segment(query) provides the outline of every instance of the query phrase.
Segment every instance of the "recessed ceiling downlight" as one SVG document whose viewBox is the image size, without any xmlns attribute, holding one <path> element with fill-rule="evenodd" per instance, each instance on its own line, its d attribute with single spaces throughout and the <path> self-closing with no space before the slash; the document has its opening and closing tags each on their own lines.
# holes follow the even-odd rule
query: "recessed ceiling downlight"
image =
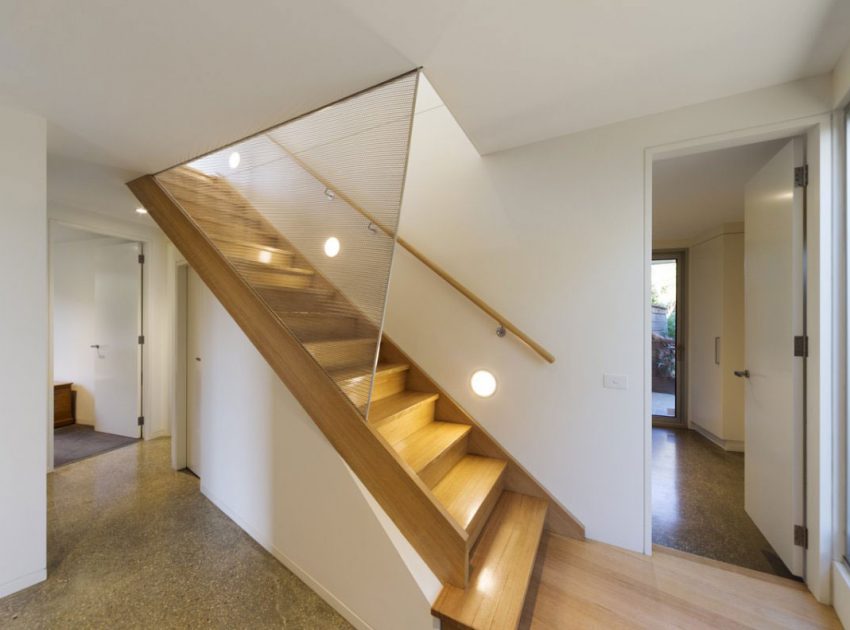
<svg viewBox="0 0 850 630">
<path fill-rule="evenodd" d="M 324 244 L 324 250 L 325 254 L 329 257 L 335 257 L 339 253 L 341 245 L 339 239 L 335 237 L 329 237 Z"/>
<path fill-rule="evenodd" d="M 267 250 L 260 250 L 258 257 L 259 262 L 265 264 L 269 264 L 272 259 L 272 253 Z"/>
<path fill-rule="evenodd" d="M 474 393 L 479 396 L 485 398 L 492 396 L 495 392 L 497 387 L 497 383 L 494 375 L 490 372 L 486 370 L 479 370 L 474 372 L 470 379 L 470 385 Z"/>
<path fill-rule="evenodd" d="M 143 207 L 137 207 L 135 211 L 137 214 L 144 215 L 148 213 L 146 209 Z"/>
<path fill-rule="evenodd" d="M 241 159 L 240 152 L 234 151 L 229 155 L 228 163 L 231 169 L 235 169 L 239 166 Z"/>
</svg>

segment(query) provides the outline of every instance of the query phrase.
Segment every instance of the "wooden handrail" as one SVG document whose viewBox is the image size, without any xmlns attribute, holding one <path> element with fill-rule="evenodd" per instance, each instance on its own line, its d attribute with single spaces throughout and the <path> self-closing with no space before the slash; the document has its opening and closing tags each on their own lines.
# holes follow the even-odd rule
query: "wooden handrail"
<svg viewBox="0 0 850 630">
<path fill-rule="evenodd" d="M 401 236 L 397 236 L 396 241 L 410 253 L 433 272 L 497 322 L 502 329 L 510 332 L 518 339 L 550 364 L 555 362 L 555 356 L 525 333 L 509 320 L 466 287 L 445 270 Z M 309 174 L 346 203 L 358 212 L 372 224 L 392 238 L 396 235 L 371 214 L 343 192 L 339 190 L 275 138 L 270 135 L 270 139 Z"/>
</svg>

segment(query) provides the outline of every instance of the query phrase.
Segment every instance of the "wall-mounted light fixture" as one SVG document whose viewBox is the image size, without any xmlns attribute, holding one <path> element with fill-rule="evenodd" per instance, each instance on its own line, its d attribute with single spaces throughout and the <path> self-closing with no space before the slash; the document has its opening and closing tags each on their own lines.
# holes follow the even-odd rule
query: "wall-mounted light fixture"
<svg viewBox="0 0 850 630">
<path fill-rule="evenodd" d="M 339 239 L 335 237 L 329 237 L 324 244 L 324 251 L 327 256 L 331 258 L 337 256 L 340 250 L 341 245 Z"/>
<path fill-rule="evenodd" d="M 137 207 L 135 211 L 138 214 L 143 215 L 148 214 L 147 210 L 143 207 Z"/>
<path fill-rule="evenodd" d="M 478 370 L 472 374 L 470 381 L 470 385 L 474 393 L 480 397 L 487 398 L 493 395 L 497 388 L 497 383 L 494 375 L 490 372 L 486 370 Z"/>
<path fill-rule="evenodd" d="M 228 163 L 231 169 L 236 169 L 239 165 L 241 161 L 241 157 L 239 152 L 235 151 L 229 155 Z"/>
</svg>

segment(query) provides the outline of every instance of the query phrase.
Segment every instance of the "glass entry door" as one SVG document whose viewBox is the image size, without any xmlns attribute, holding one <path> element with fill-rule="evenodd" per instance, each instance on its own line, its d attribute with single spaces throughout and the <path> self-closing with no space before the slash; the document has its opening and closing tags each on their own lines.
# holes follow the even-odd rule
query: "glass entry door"
<svg viewBox="0 0 850 630">
<path fill-rule="evenodd" d="M 657 423 L 680 423 L 684 421 L 683 380 L 682 362 L 684 333 L 682 324 L 684 319 L 681 315 L 683 296 L 684 252 L 659 252 L 653 254 L 651 273 L 652 400 L 653 421 Z"/>
</svg>

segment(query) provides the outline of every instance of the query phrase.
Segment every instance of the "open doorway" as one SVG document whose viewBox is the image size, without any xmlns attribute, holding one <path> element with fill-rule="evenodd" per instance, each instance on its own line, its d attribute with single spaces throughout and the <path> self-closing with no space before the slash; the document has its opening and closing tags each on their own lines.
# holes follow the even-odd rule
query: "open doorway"
<svg viewBox="0 0 850 630">
<path fill-rule="evenodd" d="M 784 577 L 804 576 L 805 516 L 804 510 L 805 292 L 805 205 L 804 140 L 787 138 L 659 160 L 653 163 L 653 263 L 652 274 L 653 350 L 652 543 Z M 661 317 L 676 311 L 679 336 L 661 334 Z M 671 287 L 687 287 L 687 296 L 670 299 Z M 671 249 L 687 261 L 687 269 L 671 261 Z M 675 269 L 677 282 L 669 280 Z"/>
<path fill-rule="evenodd" d="M 54 399 L 53 464 L 58 467 L 134 443 L 141 437 L 142 365 L 142 305 L 143 265 L 142 244 L 56 223 L 51 225 L 51 255 Z"/>
</svg>

